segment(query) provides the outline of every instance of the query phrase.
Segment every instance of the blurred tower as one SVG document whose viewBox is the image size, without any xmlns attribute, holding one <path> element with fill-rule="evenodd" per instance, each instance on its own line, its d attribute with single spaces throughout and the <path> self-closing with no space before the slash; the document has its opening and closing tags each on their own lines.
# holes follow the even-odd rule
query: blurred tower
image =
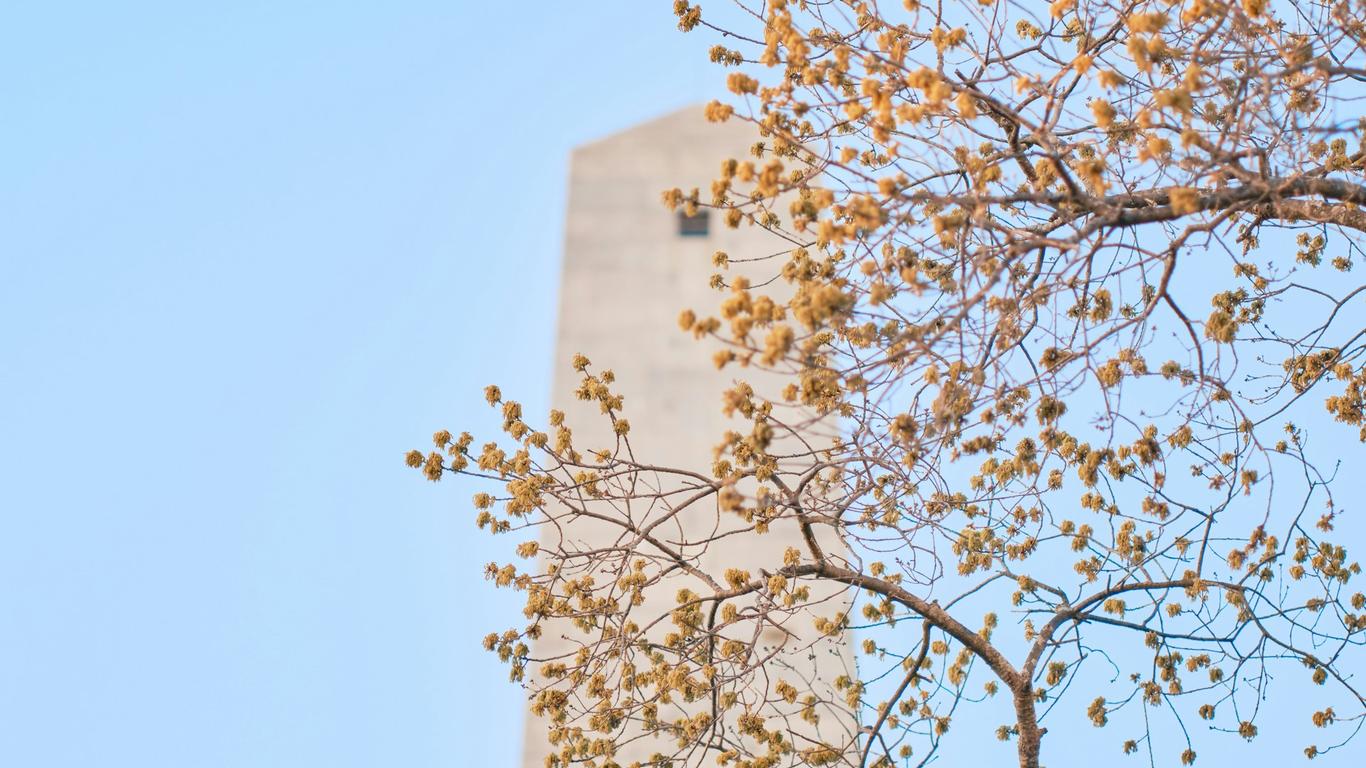
<svg viewBox="0 0 1366 768">
<path fill-rule="evenodd" d="M 570 363 L 575 353 L 584 353 L 598 370 L 610 367 L 616 374 L 615 390 L 623 393 L 635 456 L 651 464 L 694 469 L 709 476 L 713 448 L 727 429 L 748 429 L 722 415 L 720 393 L 739 377 L 751 382 L 760 393 L 776 394 L 775 377 L 751 369 L 717 371 L 711 360 L 711 348 L 679 330 L 676 319 L 684 307 L 712 315 L 722 295 L 708 285 L 715 250 L 748 257 L 778 253 L 792 247 L 758 227 L 727 228 L 716 211 L 689 218 L 660 204 L 662 190 L 701 188 L 704 200 L 724 158 L 745 158 L 757 137 L 752 127 L 736 121 L 714 125 L 702 119 L 702 109 L 695 105 L 575 149 L 571 158 L 552 403 L 564 413 L 579 446 L 611 446 L 610 428 L 594 403 L 573 397 L 580 378 Z M 718 574 L 728 566 L 752 569 L 779 564 L 784 548 L 804 548 L 797 527 L 776 525 L 766 537 L 734 536 L 712 544 L 702 556 L 705 569 Z M 770 629 L 760 642 L 802 648 L 799 670 L 787 675 L 794 683 L 829 690 L 836 676 L 855 673 L 848 647 L 826 642 L 817 653 L 808 648 L 816 634 L 809 619 L 788 628 L 812 636 L 795 640 Z M 523 755 L 525 768 L 541 768 L 548 753 L 544 723 L 528 714 Z M 615 757 L 623 766 L 657 751 L 671 752 L 671 743 L 646 738 L 630 745 Z M 531 652 L 541 658 L 571 651 L 576 647 L 552 631 L 546 631 Z M 717 524 L 713 509 L 688 509 L 683 530 L 706 533 Z M 854 718 L 850 715 L 821 723 L 821 735 L 839 741 L 849 738 Z M 666 613 L 672 606 L 648 606 L 653 614 Z M 590 540 L 595 531 L 585 526 L 583 536 Z M 764 265 L 770 275 L 780 262 Z"/>
</svg>

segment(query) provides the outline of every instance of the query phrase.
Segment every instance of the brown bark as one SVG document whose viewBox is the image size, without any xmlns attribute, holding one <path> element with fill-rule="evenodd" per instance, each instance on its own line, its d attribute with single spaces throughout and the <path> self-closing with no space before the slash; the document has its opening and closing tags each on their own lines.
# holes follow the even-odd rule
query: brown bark
<svg viewBox="0 0 1366 768">
<path fill-rule="evenodd" d="M 1021 768 L 1038 768 L 1042 736 L 1044 732 L 1039 726 L 1037 721 L 1033 687 L 1026 678 L 1013 691 L 1013 700 L 1016 712 L 1018 737 L 1017 749 Z"/>
</svg>

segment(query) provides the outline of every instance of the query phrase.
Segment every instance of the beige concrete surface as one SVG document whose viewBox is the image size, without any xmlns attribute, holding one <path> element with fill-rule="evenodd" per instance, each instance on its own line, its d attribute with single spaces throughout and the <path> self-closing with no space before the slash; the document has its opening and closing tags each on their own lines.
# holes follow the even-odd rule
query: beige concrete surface
<svg viewBox="0 0 1366 768">
<path fill-rule="evenodd" d="M 745 124 L 707 124 L 700 106 L 687 108 L 576 149 L 571 160 L 552 403 L 566 414 L 580 447 L 604 447 L 612 442 L 596 403 L 581 402 L 572 395 L 581 377 L 570 366 L 576 352 L 589 356 L 596 370 L 612 368 L 625 401 L 635 456 L 648 463 L 692 468 L 709 475 L 713 447 L 727 428 L 740 427 L 721 415 L 720 393 L 737 375 L 753 381 L 762 392 L 763 373 L 731 368 L 718 372 L 710 360 L 715 347 L 679 331 L 676 318 L 683 307 L 712 311 L 724 296 L 708 286 L 714 251 L 749 256 L 783 250 L 783 243 L 756 227 L 726 228 L 718 213 L 712 213 L 707 237 L 680 237 L 676 218 L 660 202 L 663 189 L 700 187 L 704 201 L 723 158 L 745 157 L 756 136 Z M 837 675 L 854 675 L 852 653 L 842 644 L 816 644 L 811 621 L 792 622 L 790 627 L 811 637 L 764 637 L 764 643 L 802 651 L 778 656 L 773 669 L 790 665 L 788 678 L 825 691 Z M 718 574 L 727 567 L 755 568 L 780 562 L 783 549 L 801 544 L 795 525 L 776 525 L 767 537 L 733 537 L 708 548 L 703 556 L 707 571 Z M 523 765 L 540 768 L 548 751 L 542 722 L 528 714 Z M 672 748 L 671 743 L 650 739 L 635 742 L 615 757 L 623 765 Z M 716 524 L 715 504 L 709 509 L 689 510 L 681 524 L 685 538 Z M 551 628 L 533 647 L 532 656 L 544 658 L 576 647 Z M 822 736 L 843 741 L 858 724 L 854 717 L 826 717 L 821 726 Z M 576 533 L 588 538 L 609 533 L 586 525 Z M 714 754 L 696 762 L 714 765 Z M 668 606 L 645 606 L 666 613 Z"/>
</svg>

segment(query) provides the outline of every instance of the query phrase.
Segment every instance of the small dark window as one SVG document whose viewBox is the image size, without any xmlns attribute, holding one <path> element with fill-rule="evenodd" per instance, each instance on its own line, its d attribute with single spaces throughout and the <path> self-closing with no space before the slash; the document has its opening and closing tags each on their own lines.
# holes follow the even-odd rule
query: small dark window
<svg viewBox="0 0 1366 768">
<path fill-rule="evenodd" d="M 705 209 L 699 209 L 691 216 L 680 210 L 678 214 L 678 235 L 684 237 L 706 237 L 709 232 L 709 211 Z"/>
</svg>

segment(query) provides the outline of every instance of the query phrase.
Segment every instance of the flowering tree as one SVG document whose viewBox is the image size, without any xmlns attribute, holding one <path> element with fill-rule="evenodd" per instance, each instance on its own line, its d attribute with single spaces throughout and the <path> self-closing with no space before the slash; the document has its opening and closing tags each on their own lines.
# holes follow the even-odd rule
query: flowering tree
<svg viewBox="0 0 1366 768">
<path fill-rule="evenodd" d="M 507 440 L 475 449 L 471 436 L 436 433 L 436 450 L 408 455 L 433 481 L 452 471 L 493 484 L 474 498 L 481 528 L 542 531 L 519 549 L 525 564 L 489 567 L 495 582 L 524 591 L 528 624 L 487 639 L 517 678 L 537 664 L 533 710 L 547 718 L 558 764 L 615 765 L 622 744 L 652 733 L 669 737 L 658 764 L 911 766 L 932 758 L 954 714 L 996 697 L 1011 715 L 995 735 L 1015 742 L 1021 766 L 1037 766 L 1050 749 L 1046 716 L 1070 709 L 1117 731 L 1116 748 L 1194 763 L 1190 721 L 1253 739 L 1276 670 L 1325 687 L 1301 714 L 1327 734 L 1304 750 L 1310 758 L 1339 746 L 1360 727 L 1366 700 L 1351 674 L 1366 628 L 1366 597 L 1352 585 L 1360 569 L 1334 535 L 1341 511 L 1331 492 L 1334 455 L 1366 441 L 1363 287 L 1349 278 L 1366 228 L 1365 5 L 1361 0 L 1058 0 L 1050 5 L 1003 0 L 877 3 L 870 0 L 741 0 L 724 25 L 682 0 L 674 5 L 681 29 L 718 36 L 711 53 L 734 96 L 707 106 L 707 119 L 750 121 L 762 137 L 749 157 L 727 159 L 711 190 L 667 190 L 666 205 L 716 208 L 730 227 L 767 227 L 791 245 L 781 254 L 717 254 L 719 307 L 683 311 L 682 329 L 719 347 L 715 362 L 735 372 L 723 404 L 748 426 L 720 436 L 711 472 L 656 465 L 632 452 L 629 425 L 611 374 L 579 359 L 580 398 L 599 403 L 616 441 L 581 447 L 560 413 L 535 423 L 492 387 L 487 400 L 502 407 Z M 755 629 L 796 625 L 816 635 L 862 644 L 858 674 L 835 680 L 831 696 L 773 675 Z M 746 570 L 708 571 L 698 553 L 720 538 L 762 537 L 778 525 L 795 526 L 804 542 Z M 572 625 L 582 640 L 567 658 L 535 659 L 528 644 L 553 622 Z M 721 523 L 705 531 L 668 530 L 661 523 L 696 505 L 715 509 Z M 615 531 L 608 546 L 576 545 L 575 526 Z M 860 725 L 843 731 L 812 725 L 842 710 Z"/>
</svg>

